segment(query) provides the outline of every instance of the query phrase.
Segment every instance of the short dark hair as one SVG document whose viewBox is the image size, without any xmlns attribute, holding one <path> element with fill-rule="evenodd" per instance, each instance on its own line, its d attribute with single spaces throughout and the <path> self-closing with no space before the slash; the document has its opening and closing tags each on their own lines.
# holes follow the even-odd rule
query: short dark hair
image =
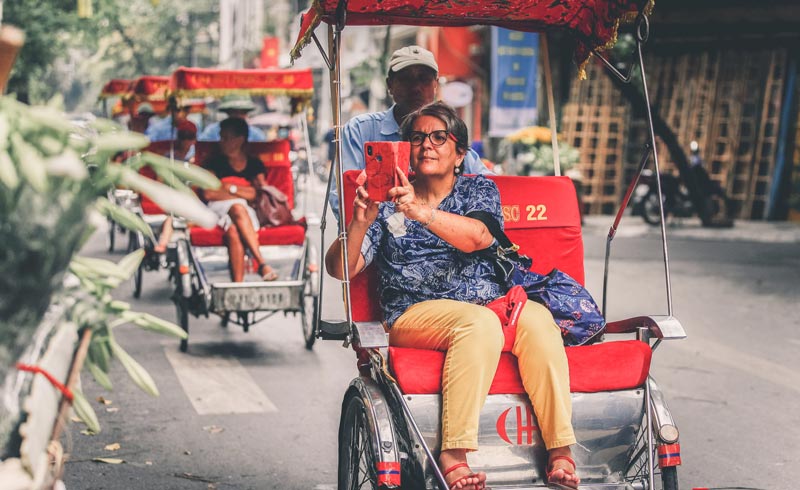
<svg viewBox="0 0 800 490">
<path fill-rule="evenodd" d="M 432 116 L 437 118 L 444 122 L 447 131 L 455 137 L 457 151 L 465 152 L 469 149 L 468 140 L 468 131 L 465 123 L 458 115 L 452 107 L 440 101 L 426 105 L 407 115 L 402 122 L 401 130 L 402 140 L 409 141 L 414 123 L 420 116 Z"/>
<path fill-rule="evenodd" d="M 247 122 L 240 118 L 233 117 L 229 117 L 220 122 L 220 131 L 227 130 L 231 132 L 236 136 L 243 136 L 247 142 L 249 132 L 249 128 Z"/>
</svg>

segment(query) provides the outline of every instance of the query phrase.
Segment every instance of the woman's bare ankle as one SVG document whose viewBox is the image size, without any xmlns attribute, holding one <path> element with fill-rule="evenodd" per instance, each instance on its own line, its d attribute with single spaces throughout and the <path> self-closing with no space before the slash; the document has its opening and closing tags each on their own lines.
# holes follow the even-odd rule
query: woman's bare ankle
<svg viewBox="0 0 800 490">
<path fill-rule="evenodd" d="M 558 456 L 566 456 L 571 458 L 572 456 L 571 450 L 570 446 L 561 446 L 563 447 L 551 448 L 548 452 L 550 458 Z"/>
<path fill-rule="evenodd" d="M 464 463 L 467 461 L 465 449 L 450 449 L 448 450 L 441 451 L 439 458 L 440 467 L 441 467 L 443 471 L 452 466 L 459 463 Z"/>
</svg>

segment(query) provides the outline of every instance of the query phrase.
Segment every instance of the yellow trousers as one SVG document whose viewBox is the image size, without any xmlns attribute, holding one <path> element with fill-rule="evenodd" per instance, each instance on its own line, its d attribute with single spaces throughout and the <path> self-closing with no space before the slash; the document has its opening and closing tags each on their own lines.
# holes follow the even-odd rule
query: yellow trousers
<svg viewBox="0 0 800 490">
<path fill-rule="evenodd" d="M 477 450 L 479 416 L 495 374 L 504 340 L 501 324 L 495 313 L 486 307 L 452 300 L 442 299 L 422 302 L 412 306 L 397 319 L 390 331 L 390 344 L 394 346 L 419 348 L 446 351 L 442 382 L 442 450 L 455 449 Z M 521 313 L 512 352 L 518 359 L 521 379 L 533 406 L 545 444 L 548 449 L 570 445 L 576 442 L 571 422 L 571 402 L 567 359 L 559 329 L 547 308 L 529 300 Z"/>
</svg>

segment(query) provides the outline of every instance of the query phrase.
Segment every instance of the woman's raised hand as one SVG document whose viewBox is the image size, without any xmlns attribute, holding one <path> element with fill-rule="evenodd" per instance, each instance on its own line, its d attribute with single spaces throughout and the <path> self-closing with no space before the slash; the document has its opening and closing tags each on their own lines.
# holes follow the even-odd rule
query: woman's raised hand
<svg viewBox="0 0 800 490">
<path fill-rule="evenodd" d="M 370 224 L 376 219 L 378 212 L 378 203 L 370 199 L 368 193 L 362 184 L 356 190 L 356 196 L 353 207 L 353 221 Z"/>
<path fill-rule="evenodd" d="M 414 188 L 403 171 L 396 167 L 396 171 L 401 185 L 390 189 L 388 193 L 389 197 L 394 200 L 397 211 L 403 213 L 407 218 L 419 221 L 425 218 L 422 214 L 426 212 L 427 206 L 421 205 L 417 200 Z"/>
</svg>

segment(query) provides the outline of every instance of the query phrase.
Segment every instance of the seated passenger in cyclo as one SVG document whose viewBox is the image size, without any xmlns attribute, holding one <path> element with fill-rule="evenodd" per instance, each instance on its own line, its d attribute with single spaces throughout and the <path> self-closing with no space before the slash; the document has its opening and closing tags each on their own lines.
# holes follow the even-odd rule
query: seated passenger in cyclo
<svg viewBox="0 0 800 490">
<path fill-rule="evenodd" d="M 493 245 L 495 239 L 481 221 L 465 216 L 472 211 L 489 212 L 501 224 L 503 219 L 497 184 L 483 176 L 462 176 L 468 138 L 466 125 L 447 104 L 432 103 L 410 114 L 402 125 L 402 135 L 411 145 L 410 161 L 416 176 L 411 181 L 397 169 L 401 185 L 388 192 L 393 202 L 375 202 L 363 185 L 357 188 L 352 219 L 347 229 L 350 276 L 355 276 L 373 261 L 377 264 L 381 292 L 380 301 L 391 346 L 447 351 L 442 381 L 442 442 L 439 464 L 451 489 L 482 490 L 486 484 L 486 473 L 473 473 L 467 465 L 467 453 L 478 449 L 479 416 L 495 374 L 504 341 L 501 323 L 494 311 L 484 306 L 507 292 L 497 280 L 493 264 L 480 251 Z M 541 433 L 549 453 L 548 481 L 577 488 L 578 478 L 570 447 L 576 440 L 571 422 L 571 402 L 567 359 L 560 330 L 547 308 L 529 300 L 521 312 L 512 352 L 518 359 L 521 378 L 541 427 Z M 328 272 L 341 280 L 344 275 L 340 258 L 341 243 L 336 240 L 325 255 Z M 390 216 L 399 212 L 406 216 L 399 230 L 391 224 Z"/>
<path fill-rule="evenodd" d="M 245 247 L 258 264 L 258 273 L 263 281 L 272 281 L 277 279 L 278 275 L 266 262 L 260 253 L 258 236 L 259 222 L 254 208 L 250 204 L 256 199 L 256 188 L 266 185 L 265 175 L 266 169 L 259 159 L 248 155 L 245 151 L 248 134 L 248 124 L 241 118 L 229 118 L 221 121 L 220 130 L 219 152 L 212 155 L 202 164 L 204 168 L 217 176 L 222 182 L 222 186 L 216 190 L 203 190 L 202 195 L 208 206 L 219 218 L 218 225 L 224 229 L 224 243 L 228 250 L 231 279 L 235 282 L 243 282 L 245 270 Z"/>
<path fill-rule="evenodd" d="M 195 145 L 197 137 L 197 128 L 195 124 L 185 119 L 178 122 L 177 127 L 177 138 L 173 149 L 162 155 L 168 158 L 172 156 L 176 162 L 194 163 L 195 149 Z M 166 252 L 174 230 L 172 216 L 167 216 L 161 227 L 157 243 L 153 246 L 153 253 L 162 254 Z"/>
</svg>

